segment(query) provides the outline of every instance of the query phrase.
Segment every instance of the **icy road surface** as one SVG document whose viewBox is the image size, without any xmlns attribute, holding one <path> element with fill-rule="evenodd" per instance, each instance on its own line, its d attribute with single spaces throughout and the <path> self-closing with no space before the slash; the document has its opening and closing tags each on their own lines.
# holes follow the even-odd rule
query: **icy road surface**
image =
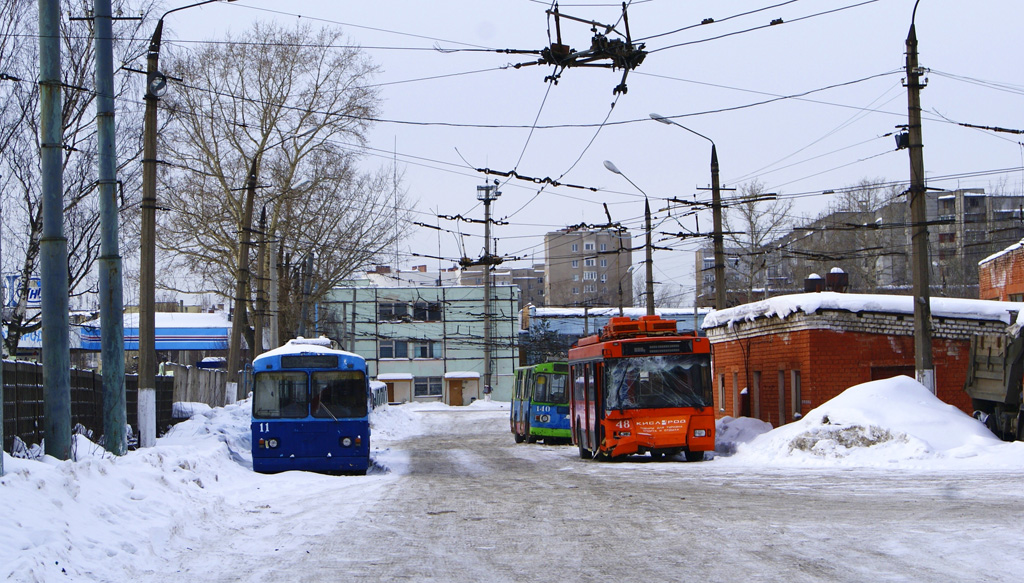
<svg viewBox="0 0 1024 583">
<path fill-rule="evenodd" d="M 377 456 L 391 471 L 365 477 L 309 476 L 307 487 L 286 493 L 262 486 L 275 497 L 263 499 L 254 492 L 243 517 L 212 528 L 200 547 L 177 552 L 158 573 L 135 573 L 141 580 L 214 582 L 377 581 L 527 582 L 576 581 L 848 581 L 1019 581 L 1022 564 L 1019 551 L 1024 535 L 1020 476 L 1018 472 L 947 475 L 923 471 L 758 469 L 738 468 L 726 458 L 699 463 L 649 462 L 647 457 L 612 464 L 580 460 L 574 447 L 515 444 L 508 430 L 507 411 L 453 409 L 415 412 L 421 425 L 418 437 L 391 441 Z"/>
</svg>

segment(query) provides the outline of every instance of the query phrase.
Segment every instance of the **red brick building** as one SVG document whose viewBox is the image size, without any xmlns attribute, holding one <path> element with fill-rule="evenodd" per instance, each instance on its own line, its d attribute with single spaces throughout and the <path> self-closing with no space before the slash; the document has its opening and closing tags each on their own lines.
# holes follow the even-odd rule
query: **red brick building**
<svg viewBox="0 0 1024 583">
<path fill-rule="evenodd" d="M 1024 240 L 1006 249 L 979 262 L 979 297 L 983 299 L 1019 302 L 1024 301 Z"/>
<path fill-rule="evenodd" d="M 703 324 L 712 345 L 716 416 L 755 417 L 777 426 L 794 420 L 853 385 L 903 374 L 914 378 L 913 297 L 907 296 L 864 295 L 827 292 L 782 296 L 711 313 Z M 932 345 L 938 398 L 971 414 L 971 399 L 963 392 L 972 333 L 1002 331 L 1023 306 L 1015 303 L 932 297 Z"/>
</svg>

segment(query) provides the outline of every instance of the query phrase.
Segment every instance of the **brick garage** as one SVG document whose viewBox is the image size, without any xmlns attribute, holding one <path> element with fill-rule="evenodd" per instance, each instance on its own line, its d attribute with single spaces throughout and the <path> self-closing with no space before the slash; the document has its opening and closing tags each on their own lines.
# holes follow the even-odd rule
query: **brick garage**
<svg viewBox="0 0 1024 583">
<path fill-rule="evenodd" d="M 1024 300 L 1024 240 L 1006 249 L 979 262 L 979 297 L 983 299 L 1020 302 Z"/>
<path fill-rule="evenodd" d="M 777 426 L 795 419 L 856 384 L 903 374 L 914 377 L 913 305 L 911 296 L 885 296 L 826 292 L 778 297 L 713 313 L 705 320 L 705 329 L 712 344 L 716 416 L 753 416 Z M 972 410 L 970 399 L 963 390 L 969 356 L 971 334 L 1004 330 L 1022 304 L 932 297 L 932 347 L 938 398 L 970 414 Z"/>
</svg>

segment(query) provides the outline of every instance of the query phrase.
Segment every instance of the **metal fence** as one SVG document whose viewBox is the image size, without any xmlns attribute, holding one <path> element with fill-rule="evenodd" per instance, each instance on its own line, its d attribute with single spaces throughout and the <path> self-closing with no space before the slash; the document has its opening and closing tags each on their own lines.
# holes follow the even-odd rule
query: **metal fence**
<svg viewBox="0 0 1024 583">
<path fill-rule="evenodd" d="M 41 364 L 22 361 L 3 361 L 3 411 L 4 437 L 3 450 L 10 452 L 15 435 L 27 444 L 39 444 L 44 436 L 44 396 Z M 72 369 L 70 394 L 72 426 L 80 424 L 93 432 L 93 441 L 99 440 L 103 430 L 103 398 L 102 375 L 88 370 Z M 165 433 L 172 423 L 172 404 L 174 381 L 172 377 L 158 376 L 156 380 L 156 404 L 157 426 L 159 434 Z M 127 422 L 136 432 L 138 428 L 137 415 L 138 375 L 125 375 Z"/>
</svg>

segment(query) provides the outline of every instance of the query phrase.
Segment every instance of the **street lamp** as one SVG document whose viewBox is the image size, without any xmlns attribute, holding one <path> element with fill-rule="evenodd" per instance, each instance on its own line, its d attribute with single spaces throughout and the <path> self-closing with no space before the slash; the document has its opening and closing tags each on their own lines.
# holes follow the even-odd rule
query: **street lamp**
<svg viewBox="0 0 1024 583">
<path fill-rule="evenodd" d="M 603 163 L 606 169 L 625 178 L 630 184 L 644 195 L 645 201 L 645 229 L 646 233 L 645 252 L 646 297 L 645 302 L 647 315 L 655 315 L 654 295 L 652 241 L 652 233 L 651 218 L 649 202 L 646 192 L 638 186 L 624 174 L 610 161 L 606 160 Z"/>
<path fill-rule="evenodd" d="M 715 291 L 715 308 L 720 310 L 727 308 L 724 249 L 723 238 L 721 200 L 719 178 L 719 167 L 716 146 L 713 140 L 671 119 L 655 113 L 650 113 L 651 119 L 667 125 L 674 125 L 711 142 L 712 147 L 711 154 L 713 232 Z"/>
<path fill-rule="evenodd" d="M 150 447 L 155 445 L 155 380 L 156 370 L 155 331 L 155 232 L 157 140 L 157 106 L 159 99 L 166 90 L 166 76 L 159 72 L 158 63 L 164 19 L 171 13 L 222 0 L 206 0 L 169 10 L 159 19 L 151 39 L 147 60 L 144 125 L 143 194 L 141 208 L 139 318 L 139 359 L 138 376 L 140 427 L 139 446 Z"/>
</svg>

